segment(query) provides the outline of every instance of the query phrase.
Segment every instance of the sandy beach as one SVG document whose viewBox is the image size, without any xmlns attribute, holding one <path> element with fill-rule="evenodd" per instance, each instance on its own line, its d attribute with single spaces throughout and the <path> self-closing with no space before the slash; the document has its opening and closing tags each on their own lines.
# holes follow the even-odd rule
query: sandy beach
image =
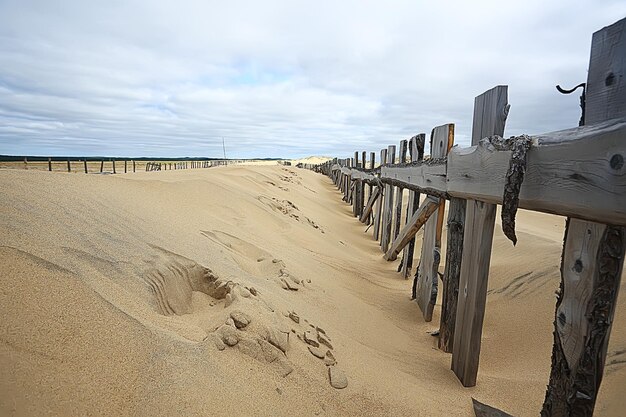
<svg viewBox="0 0 626 417">
<path fill-rule="evenodd" d="M 0 416 L 83 415 L 173 416 L 177 415 L 342 416 L 390 416 L 473 415 L 471 397 L 517 416 L 538 416 L 549 377 L 554 310 L 565 218 L 520 210 L 517 222 L 518 245 L 514 248 L 496 225 L 477 387 L 463 388 L 450 369 L 450 355 L 437 349 L 437 339 L 429 334 L 439 328 L 440 299 L 431 323 L 425 323 L 416 303 L 410 300 L 412 282 L 396 274 L 397 262 L 385 262 L 379 248 L 327 177 L 299 168 L 274 164 L 106 175 L 0 169 Z M 604 375 L 595 416 L 620 416 L 626 408 L 626 299 L 619 296 Z M 421 236 L 418 232 L 416 255 L 420 254 Z"/>
</svg>

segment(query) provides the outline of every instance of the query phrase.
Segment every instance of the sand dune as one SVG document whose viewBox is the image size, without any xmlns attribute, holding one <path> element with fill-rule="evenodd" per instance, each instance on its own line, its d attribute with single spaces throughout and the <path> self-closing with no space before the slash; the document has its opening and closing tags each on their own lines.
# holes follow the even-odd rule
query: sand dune
<svg viewBox="0 0 626 417">
<path fill-rule="evenodd" d="M 307 170 L 277 166 L 239 166 L 110 176 L 0 170 L 0 317 L 0 415 L 322 415 L 345 416 L 378 415 L 471 415 L 471 396 L 520 416 L 538 415 L 549 373 L 555 291 L 558 285 L 564 218 L 521 211 L 517 220 L 519 244 L 515 247 L 496 229 L 478 385 L 472 389 L 463 388 L 450 370 L 450 355 L 436 349 L 436 340 L 427 333 L 438 328 L 440 303 L 430 324 L 423 322 L 417 305 L 409 300 L 411 284 L 396 273 L 397 263 L 384 262 L 378 246 L 357 222 L 328 179 Z M 597 416 L 621 415 L 626 405 L 623 392 L 626 382 L 626 310 L 622 296 L 616 312 L 604 381 L 596 409 Z M 329 364 L 332 368 L 333 386 L 329 382 Z"/>
</svg>

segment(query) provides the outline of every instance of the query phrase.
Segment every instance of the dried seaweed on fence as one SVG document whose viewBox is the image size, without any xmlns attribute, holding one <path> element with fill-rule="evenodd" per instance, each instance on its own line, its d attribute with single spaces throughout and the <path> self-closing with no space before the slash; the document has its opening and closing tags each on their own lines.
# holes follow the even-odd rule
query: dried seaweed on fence
<svg viewBox="0 0 626 417">
<path fill-rule="evenodd" d="M 512 151 L 511 157 L 508 170 L 506 174 L 501 215 L 502 223 L 502 228 L 505 235 L 516 245 L 517 239 L 515 232 L 515 217 L 517 212 L 519 201 L 519 194 L 526 170 L 527 157 L 527 151 L 531 148 L 532 140 L 528 135 L 520 135 L 522 136 L 513 137 L 506 139 L 499 136 L 492 136 L 486 139 L 491 146 L 500 151 Z"/>
</svg>

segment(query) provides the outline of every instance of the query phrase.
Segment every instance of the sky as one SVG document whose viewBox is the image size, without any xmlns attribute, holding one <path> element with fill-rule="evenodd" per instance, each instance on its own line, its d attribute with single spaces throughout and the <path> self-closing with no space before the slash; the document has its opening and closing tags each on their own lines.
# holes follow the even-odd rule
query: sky
<svg viewBox="0 0 626 417">
<path fill-rule="evenodd" d="M 224 140 L 227 158 L 331 156 L 348 157 L 355 151 L 375 151 L 448 122 L 456 125 L 455 144 L 469 146 L 474 97 L 497 85 L 508 85 L 510 109 L 505 135 L 543 133 L 577 126 L 580 115 L 579 94 L 561 95 L 555 89 L 556 83 L 568 88 L 586 80 L 592 33 L 626 16 L 625 1 L 536 1 L 394 1 L 273 1 L 205 1 L 113 0 L 104 1 L 0 0 L 0 155 L 222 157 Z"/>
</svg>

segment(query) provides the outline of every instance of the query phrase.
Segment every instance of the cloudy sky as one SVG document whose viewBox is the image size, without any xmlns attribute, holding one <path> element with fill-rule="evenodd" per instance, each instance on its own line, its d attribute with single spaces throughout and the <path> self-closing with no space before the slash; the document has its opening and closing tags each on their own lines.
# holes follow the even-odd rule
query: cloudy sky
<svg viewBox="0 0 626 417">
<path fill-rule="evenodd" d="M 456 123 L 456 143 L 468 144 L 474 96 L 496 85 L 508 84 L 511 107 L 506 135 L 543 132 L 576 126 L 579 116 L 578 95 L 560 96 L 553 87 L 558 83 L 568 87 L 586 81 L 591 33 L 626 16 L 625 1 L 431 1 L 272 1 L 160 1 L 156 0 L 60 1 L 0 0 L 0 154 L 27 155 L 187 156 L 221 157 L 223 136 L 228 157 L 298 157 L 312 155 L 347 156 L 356 150 L 375 151 L 443 123 Z"/>
</svg>

